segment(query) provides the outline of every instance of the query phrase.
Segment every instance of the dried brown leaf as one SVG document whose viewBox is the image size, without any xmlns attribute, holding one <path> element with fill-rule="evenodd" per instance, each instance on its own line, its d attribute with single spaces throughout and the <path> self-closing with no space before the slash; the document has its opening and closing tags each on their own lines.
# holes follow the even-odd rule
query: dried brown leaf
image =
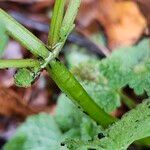
<svg viewBox="0 0 150 150">
<path fill-rule="evenodd" d="M 29 115 L 31 115 L 39 112 L 39 110 L 34 109 L 29 106 L 19 95 L 9 88 L 5 88 L 7 87 L 0 86 L 0 114 L 8 117 L 12 116 L 15 117 L 19 117 L 20 119 L 24 119 Z"/>
</svg>

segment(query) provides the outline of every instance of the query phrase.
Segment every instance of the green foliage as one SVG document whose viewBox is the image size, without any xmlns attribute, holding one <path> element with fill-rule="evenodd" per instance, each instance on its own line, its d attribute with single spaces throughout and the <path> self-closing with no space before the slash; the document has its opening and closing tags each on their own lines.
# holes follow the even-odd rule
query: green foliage
<svg viewBox="0 0 150 150">
<path fill-rule="evenodd" d="M 101 61 L 93 59 L 91 60 L 91 56 L 86 55 L 81 62 L 78 58 L 80 63 L 84 61 L 84 64 L 80 64 L 77 69 L 72 62 L 70 64 L 72 71 L 76 74 L 77 78 L 85 88 L 85 91 L 74 77 L 65 67 L 61 62 L 55 59 L 56 55 L 51 59 L 52 54 L 49 50 L 56 46 L 60 42 L 62 42 L 60 49 L 62 48 L 68 35 L 74 27 L 74 20 L 77 13 L 78 7 L 80 4 L 80 0 L 70 0 L 65 16 L 63 17 L 64 7 L 65 1 L 59 0 L 56 4 L 54 11 L 52 27 L 52 40 L 53 46 L 50 42 L 48 46 L 44 44 L 31 33 L 12 18 L 1 9 L 0 10 L 0 18 L 3 23 L 8 34 L 18 41 L 37 57 L 45 61 L 43 69 L 47 66 L 47 69 L 51 76 L 63 92 L 67 94 L 69 98 L 63 95 L 60 96 L 56 113 L 57 114 L 53 117 L 43 114 L 31 117 L 19 128 L 16 134 L 9 143 L 5 145 L 4 149 L 8 150 L 11 149 L 30 150 L 38 149 L 43 150 L 54 149 L 67 149 L 66 145 L 60 144 L 64 140 L 69 149 L 98 149 L 109 150 L 113 149 L 118 150 L 125 150 L 133 141 L 150 136 L 150 100 L 148 100 L 142 104 L 141 104 L 135 109 L 126 114 L 121 120 L 115 123 L 116 119 L 106 113 L 115 110 L 120 104 L 119 92 L 124 86 L 128 85 L 134 89 L 137 94 L 142 94 L 145 90 L 149 96 L 150 95 L 149 66 L 149 57 L 150 55 L 148 39 L 133 47 L 124 48 L 115 52 L 109 57 Z M 34 70 L 34 67 L 33 70 L 25 69 L 20 69 L 15 76 L 16 84 L 26 87 L 30 85 L 35 79 L 39 73 L 39 70 Z M 108 129 L 104 130 L 97 125 L 96 122 L 106 127 L 114 122 Z M 66 103 L 70 99 L 77 105 L 81 106 L 81 111 L 72 103 Z M 73 138 L 73 140 L 67 140 L 67 138 Z M 91 61 L 85 62 L 85 59 Z M 145 82 L 141 81 L 142 78 Z M 96 121 L 95 123 L 92 119 Z"/>
<path fill-rule="evenodd" d="M 67 38 L 68 36 L 71 32 L 75 26 L 74 21 L 77 15 L 78 11 L 81 1 L 82 0 L 69 0 L 69 2 L 65 15 L 63 20 L 61 29 L 60 30 L 60 37 L 61 41 L 62 41 L 64 42 Z"/>
<path fill-rule="evenodd" d="M 95 102 L 102 108 L 107 112 L 109 113 L 115 110 L 120 106 L 120 98 L 118 93 L 114 90 L 106 86 L 103 86 L 99 84 L 92 82 L 86 81 L 81 83 L 85 89 Z"/>
<path fill-rule="evenodd" d="M 88 113 L 90 117 L 100 124 L 101 124 L 106 127 L 107 126 L 111 123 L 115 121 L 116 119 L 108 114 L 95 103 L 87 93 L 81 85 L 75 78 L 62 63 L 55 58 L 55 54 L 53 58 L 49 63 L 49 59 L 51 55 L 53 55 L 54 54 L 48 50 L 52 50 L 51 45 L 47 46 L 43 43 L 36 37 L 24 27 L 4 11 L 0 8 L 0 18 L 4 25 L 7 32 L 10 36 L 18 41 L 32 53 L 36 56 L 36 59 L 38 57 L 44 61 L 46 62 L 47 70 L 60 89 L 70 97 L 72 101 L 76 102 L 79 105 Z M 75 14 L 77 14 L 77 11 L 80 4 L 80 0 L 72 1 L 73 0 L 69 1 L 69 5 L 63 20 L 64 22 L 67 15 L 69 25 L 73 26 L 72 25 L 74 22 L 73 17 L 75 20 Z M 66 40 L 64 39 L 62 43 L 62 47 L 64 45 Z M 64 31 L 69 31 L 70 28 L 66 28 L 68 29 Z M 48 58 L 48 65 L 47 63 L 47 59 L 46 61 L 44 60 Z M 67 38 L 65 34 L 63 38 Z M 68 18 L 69 15 L 72 18 Z M 68 14 L 66 13 L 70 13 L 73 15 Z M 91 110 L 95 110 L 94 112 Z M 69 27 L 68 24 L 67 27 Z M 54 47 L 56 46 L 55 44 Z M 45 63 L 44 66 L 45 68 Z"/>
<path fill-rule="evenodd" d="M 62 25 L 62 22 L 64 13 L 64 9 L 66 1 L 67 0 L 56 0 L 53 13 L 51 21 L 51 30 L 49 31 L 49 35 L 48 42 L 49 46 L 53 47 L 59 40 L 60 33 L 60 29 Z"/>
<path fill-rule="evenodd" d="M 122 48 L 117 50 L 109 57 L 105 59 L 101 60 L 90 60 L 90 55 L 86 55 L 86 59 L 84 59 L 80 64 L 79 62 L 78 66 L 72 66 L 72 72 L 79 78 L 81 82 L 88 82 L 96 85 L 97 83 L 97 87 L 101 87 L 101 92 L 102 90 L 104 95 L 99 95 L 99 101 L 104 102 L 102 101 L 106 102 L 107 106 L 109 106 L 108 104 L 116 109 L 118 105 L 119 107 L 119 95 L 121 96 L 119 92 L 121 89 L 127 85 L 134 89 L 134 90 L 137 95 L 141 95 L 142 94 L 146 91 L 149 96 L 150 94 L 150 61 L 149 62 L 150 55 L 149 44 L 149 40 L 145 39 L 137 45 L 130 47 Z M 92 94 L 92 92 L 93 86 L 88 86 L 92 89 L 88 88 L 90 89 Z M 101 97 L 103 97 L 103 100 L 101 100 Z M 107 110 L 107 107 L 103 109 Z M 69 60 L 69 64 L 71 64 Z M 94 96 L 93 99 L 95 99 Z M 115 97 L 113 96 L 116 95 Z"/>
<path fill-rule="evenodd" d="M 66 97 L 65 94 L 61 94 L 58 99 L 57 107 L 55 115 L 56 120 L 60 127 L 63 131 L 66 131 L 72 128 L 73 127 L 78 127 L 81 121 L 83 114 L 82 116 L 82 112 L 80 112 L 74 104 L 70 101 L 67 101 L 70 99 Z"/>
<path fill-rule="evenodd" d="M 79 128 L 79 127 L 82 123 L 82 119 L 84 118 L 88 118 L 89 123 L 91 124 L 95 123 L 90 119 L 89 119 L 87 115 L 85 115 L 78 109 L 82 109 L 79 107 L 79 108 L 76 106 L 70 101 L 69 102 L 69 98 L 64 95 L 66 94 L 61 94 L 58 99 L 57 107 L 55 116 L 56 120 L 60 127 L 63 131 L 67 131 L 71 129 L 72 128 Z M 81 84 L 84 86 L 89 95 L 93 98 L 96 103 L 100 106 L 107 112 L 111 112 L 116 109 L 116 107 L 120 106 L 120 102 L 118 93 L 115 92 L 115 90 L 113 94 L 113 90 L 110 90 L 106 88 L 107 89 L 103 90 L 103 87 L 94 83 L 85 82 Z M 94 129 L 91 129 L 91 133 L 92 131 Z"/>
<path fill-rule="evenodd" d="M 107 112 L 111 112 L 115 110 L 116 108 L 120 106 L 120 97 L 117 91 L 107 85 L 107 80 L 101 73 L 99 69 L 100 60 L 98 60 L 98 58 L 90 53 L 86 52 L 86 50 L 85 49 L 81 49 L 74 47 L 74 49 L 72 49 L 68 52 L 66 53 L 66 57 L 68 64 L 71 69 L 72 73 L 74 73 L 78 79 L 79 83 L 80 82 L 87 92 L 97 104 Z"/>
<path fill-rule="evenodd" d="M 61 144 L 61 142 L 66 141 L 64 140 L 70 138 L 77 139 L 81 139 L 85 141 L 88 140 L 92 140 L 97 133 L 103 130 L 102 129 L 102 128 L 96 125 L 96 123 L 78 109 L 72 102 L 68 101 L 67 97 L 63 94 L 61 94 L 58 100 L 58 103 L 56 111 L 54 118 L 47 114 L 41 114 L 30 117 L 29 117 L 25 123 L 19 127 L 14 137 L 5 145 L 4 150 L 10 150 L 8 149 L 14 150 L 18 149 L 21 150 L 25 150 L 32 149 L 32 150 L 40 148 L 42 150 L 47 150 L 50 148 L 53 150 L 59 149 L 57 150 L 62 149 Z"/>
<path fill-rule="evenodd" d="M 134 80 L 136 80 L 136 79 L 137 75 L 133 71 L 136 66 L 145 63 L 145 61 L 149 59 L 150 55 L 149 46 L 149 40 L 143 40 L 143 41 L 139 43 L 139 44 L 132 47 L 128 47 L 120 49 L 114 52 L 111 56 L 106 59 L 102 60 L 100 63 L 100 68 L 99 68 L 101 73 L 108 81 L 108 85 L 116 89 L 121 88 L 125 86 Z M 140 74 L 139 72 L 138 76 Z M 136 76 L 134 76 L 135 74 Z M 138 80 L 137 81 L 138 83 Z"/>
<path fill-rule="evenodd" d="M 54 117 L 57 124 L 61 133 L 60 137 L 56 146 L 60 146 L 60 142 L 66 141 L 69 149 L 88 149 L 92 148 L 109 150 L 113 149 L 120 150 L 125 150 L 132 142 L 141 138 L 148 137 L 150 132 L 149 129 L 149 101 L 142 104 L 127 114 L 119 121 L 104 131 L 93 121 L 86 115 L 79 110 L 72 102 L 68 101 L 69 99 L 63 93 L 59 98 L 55 116 Z M 86 54 L 86 58 L 81 61 L 83 63 L 78 63 L 79 67 L 75 66 L 71 61 L 72 71 L 78 78 L 78 79 L 89 94 L 99 106 L 101 106 L 106 112 L 110 112 L 114 110 L 120 106 L 120 99 L 119 94 L 117 90 L 128 84 L 136 90 L 137 86 L 137 93 L 142 93 L 148 86 L 147 78 L 149 74 L 149 60 L 148 62 L 149 54 L 149 50 L 144 48 L 144 52 L 140 52 L 139 54 L 135 55 L 136 51 L 135 49 L 141 44 L 146 46 L 148 43 L 147 39 L 141 43 L 136 47 L 127 51 L 123 50 L 119 50 L 112 55 L 112 56 L 101 61 L 97 60 L 90 60 L 88 57 L 91 55 Z M 26 135 L 22 135 L 19 139 L 21 145 L 25 145 L 26 141 L 25 139 Z M 16 143 L 17 139 L 13 138 L 6 146 L 12 143 Z M 120 56 L 125 56 L 125 52 L 128 59 L 128 63 L 126 65 L 125 57 Z M 101 134 L 102 138 L 104 136 L 101 140 L 97 139 L 97 135 Z M 139 80 L 145 76 L 145 82 L 141 82 L 141 80 Z M 137 56 L 132 60 L 130 55 Z M 112 83 L 117 81 L 118 81 L 118 84 L 113 85 Z M 95 136 L 95 140 L 90 142 L 89 140 L 92 140 Z M 112 73 L 113 79 L 111 76 L 109 73 Z M 74 140 L 65 140 L 70 138 Z M 139 87 L 142 91 L 138 91 Z M 67 147 L 63 146 L 64 150 Z M 108 72 L 104 72 L 108 70 Z M 121 85 L 119 82 L 121 81 Z M 138 86 L 139 83 L 140 87 Z"/>
<path fill-rule="evenodd" d="M 14 76 L 15 84 L 20 87 L 26 87 L 24 88 L 29 87 L 30 87 L 35 80 L 38 76 L 40 72 L 39 69 L 40 68 L 33 68 L 33 71 L 30 70 L 25 68 L 22 68 L 21 70 L 20 68 Z"/>
<path fill-rule="evenodd" d="M 121 120 L 118 121 L 104 131 L 93 122 L 86 116 L 79 111 L 77 109 L 73 104 L 67 105 L 67 107 L 73 108 L 74 113 L 76 110 L 76 113 L 69 116 L 72 112 L 72 110 L 64 112 L 66 108 L 65 104 L 69 101 L 63 102 L 61 98 L 61 104 L 60 102 L 57 109 L 61 109 L 62 110 L 57 110 L 57 114 L 54 119 L 50 115 L 46 114 L 40 114 L 35 116 L 29 117 L 25 123 L 19 127 L 14 137 L 5 145 L 4 150 L 17 150 L 15 149 L 24 150 L 36 150 L 34 149 L 47 150 L 49 149 L 54 150 L 60 149 L 81 150 L 93 149 L 95 148 L 101 150 L 126 150 L 128 146 L 136 140 L 150 136 L 150 100 L 147 100 L 141 104 L 136 108 L 132 110 L 123 116 Z M 66 116 L 70 120 L 75 119 L 75 115 L 79 115 L 79 121 L 77 120 L 71 121 L 68 126 L 65 127 L 66 131 L 64 131 L 64 126 L 63 122 L 65 121 L 67 124 Z M 58 120 L 61 115 L 63 111 L 64 116 L 62 114 L 62 119 L 58 121 Z M 63 104 L 64 108 L 59 106 Z M 76 123 L 79 122 L 81 123 Z"/>
<path fill-rule="evenodd" d="M 148 95 L 149 97 L 150 95 L 150 62 L 148 59 L 145 63 L 138 65 L 137 66 L 133 68 L 133 70 L 131 74 L 131 78 L 128 82 L 129 86 L 134 89 L 135 93 L 139 95 L 143 94 L 145 91 Z"/>
<path fill-rule="evenodd" d="M 77 137 L 83 139 L 87 139 L 91 140 L 97 132 L 98 130 L 99 132 L 100 127 L 97 126 L 95 122 L 82 112 L 80 110 L 81 108 L 76 107 L 71 101 L 67 101 L 70 99 L 66 97 L 65 94 L 61 94 L 58 99 L 58 101 L 55 115 L 55 119 L 61 130 L 69 137 L 68 134 L 72 136 L 73 134 L 71 133 L 75 133 L 75 137 Z M 78 137 L 77 135 L 78 132 Z"/>
<path fill-rule="evenodd" d="M 15 83 L 17 86 L 22 87 L 27 87 L 31 86 L 32 81 L 33 83 L 34 78 L 32 73 L 30 73 L 32 72 L 27 69 L 19 69 L 15 75 L 14 77 Z"/>
<path fill-rule="evenodd" d="M 68 6 L 65 15 L 64 14 L 64 9 L 66 2 L 66 0 L 56 0 L 54 9 L 52 17 L 51 28 L 50 33 L 49 31 L 48 46 L 52 47 L 59 42 L 65 42 L 68 36 L 75 26 L 74 23 L 75 18 L 76 18 L 79 6 L 80 6 L 81 0 L 71 0 L 68 2 Z"/>
<path fill-rule="evenodd" d="M 143 104 L 140 104 L 137 108 L 132 110 L 123 116 L 123 118 L 115 123 L 106 130 L 104 134 L 100 133 L 98 137 L 93 141 L 89 142 L 86 141 L 86 142 L 79 140 L 67 140 L 66 143 L 67 144 L 69 149 L 72 150 L 85 150 L 90 149 L 109 150 L 126 150 L 130 144 L 137 140 L 142 138 L 149 137 L 150 135 L 150 100 L 146 100 Z"/>
<path fill-rule="evenodd" d="M 75 66 L 70 70 L 82 81 L 87 81 L 92 82 L 99 83 L 102 78 L 102 82 L 105 82 L 105 79 L 103 78 L 102 77 L 99 70 L 99 61 L 97 60 L 92 60 L 94 61 L 88 60 L 86 61 L 81 62 L 83 63 L 79 63 L 77 67 Z M 101 79 L 100 77 L 101 75 Z"/>
<path fill-rule="evenodd" d="M 41 114 L 31 117 L 29 117 L 25 123 L 21 126 L 18 129 L 15 135 L 10 141 L 9 143 L 5 145 L 4 150 L 42 150 L 46 150 L 50 149 L 52 150 L 56 150 L 61 148 L 60 142 L 61 138 L 61 132 L 58 127 L 54 120 L 50 115 L 45 114 Z"/>
</svg>

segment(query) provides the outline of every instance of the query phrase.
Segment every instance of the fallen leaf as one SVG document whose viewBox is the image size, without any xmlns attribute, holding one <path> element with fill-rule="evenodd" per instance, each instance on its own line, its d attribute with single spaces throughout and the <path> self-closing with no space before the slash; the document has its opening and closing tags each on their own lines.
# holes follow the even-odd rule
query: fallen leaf
<svg viewBox="0 0 150 150">
<path fill-rule="evenodd" d="M 136 43 L 143 33 L 147 25 L 144 17 L 141 13 L 136 3 L 135 2 L 127 1 L 120 1 L 116 2 L 115 0 L 102 0 L 100 4 L 99 3 L 99 8 L 100 14 L 97 19 L 98 19 L 101 24 L 104 28 L 108 39 L 108 44 L 110 49 L 120 46 L 127 46 Z"/>
</svg>

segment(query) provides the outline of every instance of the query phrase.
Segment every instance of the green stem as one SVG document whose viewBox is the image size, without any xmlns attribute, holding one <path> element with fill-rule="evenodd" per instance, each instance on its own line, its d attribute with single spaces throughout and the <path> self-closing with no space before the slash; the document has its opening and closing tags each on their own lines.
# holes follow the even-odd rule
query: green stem
<svg viewBox="0 0 150 150">
<path fill-rule="evenodd" d="M 85 109 L 86 113 L 99 124 L 100 124 L 105 127 L 106 127 L 113 122 L 117 121 L 116 120 L 115 118 L 109 115 L 94 102 L 83 88 L 70 72 L 67 69 L 63 64 L 59 62 L 54 60 L 55 61 L 51 61 L 49 66 L 47 67 L 49 72 L 52 76 L 53 80 L 55 81 L 62 91 L 66 93 L 72 100 Z M 32 53 L 43 58 L 44 59 L 48 57 L 50 53 L 43 43 L 38 39 L 31 33 L 21 25 L 17 22 L 10 16 L 1 9 L 0 10 L 0 19 L 5 25 L 5 27 L 7 31 L 10 36 L 18 41 Z"/>
<path fill-rule="evenodd" d="M 52 17 L 51 26 L 51 30 L 49 32 L 48 41 L 48 45 L 52 47 L 58 42 L 60 33 L 60 30 L 62 23 L 64 13 L 64 9 L 66 1 L 67 0 L 56 0 L 55 3 L 54 9 Z"/>
<path fill-rule="evenodd" d="M 77 15 L 78 11 L 81 1 L 82 0 L 70 0 L 69 3 L 69 4 L 64 17 L 60 31 L 60 40 L 61 42 L 65 42 L 68 36 L 75 26 L 74 22 Z"/>
<path fill-rule="evenodd" d="M 0 69 L 11 68 L 24 68 L 31 67 L 29 68 L 35 67 L 39 67 L 40 65 L 38 61 L 37 60 L 29 59 L 8 59 L 6 60 L 0 60 Z"/>
<path fill-rule="evenodd" d="M 83 108 L 84 112 L 97 122 L 97 123 L 103 125 L 101 126 L 106 127 L 116 121 L 117 119 L 109 115 L 95 103 L 83 88 L 80 84 L 75 78 L 61 62 L 53 60 L 55 61 L 51 61 L 48 66 L 47 69 L 53 79 L 57 84 L 62 91 L 68 95 L 71 100 L 79 105 Z"/>
<path fill-rule="evenodd" d="M 4 11 L 1 8 L 0 11 L 0 19 L 2 23 L 3 21 L 3 25 L 4 24 L 8 35 L 9 35 L 14 38 L 14 39 L 18 41 L 32 53 L 37 56 L 39 56 L 43 58 L 43 57 L 46 58 L 49 54 L 49 52 L 45 46 L 45 44 L 30 32 L 24 27 L 20 24 L 14 19 Z"/>
<path fill-rule="evenodd" d="M 133 100 L 123 93 L 123 91 L 119 91 L 118 93 L 119 93 L 124 104 L 130 109 L 132 109 L 136 107 L 136 104 Z"/>
</svg>

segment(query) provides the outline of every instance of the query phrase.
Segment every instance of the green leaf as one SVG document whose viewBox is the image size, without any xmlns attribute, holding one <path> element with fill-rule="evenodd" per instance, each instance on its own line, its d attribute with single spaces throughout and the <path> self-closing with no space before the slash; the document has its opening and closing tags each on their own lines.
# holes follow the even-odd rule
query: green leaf
<svg viewBox="0 0 150 150">
<path fill-rule="evenodd" d="M 55 117 L 56 121 L 61 129 L 64 131 L 67 131 L 71 129 L 72 128 L 80 128 L 78 127 L 82 124 L 83 118 L 89 118 L 86 114 L 85 116 L 79 109 L 81 108 L 77 108 L 70 100 L 69 102 L 69 98 L 64 95 L 66 94 L 61 94 L 58 99 L 58 100 Z M 117 108 L 119 105 L 120 107 L 120 100 L 118 94 L 114 92 L 113 94 L 113 90 L 105 89 L 105 91 L 102 90 L 104 89 L 100 86 L 93 83 L 85 83 L 84 86 L 87 91 L 90 95 L 95 101 L 98 105 L 102 106 L 103 109 L 107 112 L 111 112 Z M 97 125 L 93 125 L 94 121 L 90 119 L 88 119 L 89 123 L 94 126 L 93 127 L 91 130 L 91 132 L 95 132 L 92 130 L 97 128 Z"/>
<path fill-rule="evenodd" d="M 113 111 L 118 107 L 121 105 L 120 102 L 120 96 L 118 92 L 112 88 L 107 85 L 107 79 L 103 76 L 101 74 L 99 70 L 99 65 L 100 61 L 96 60 L 92 61 L 91 60 L 89 61 L 85 61 L 85 62 L 78 65 L 78 67 L 76 67 L 72 68 L 72 71 L 77 77 L 87 92 L 97 104 L 107 112 L 109 113 Z"/>
<path fill-rule="evenodd" d="M 74 66 L 71 70 L 73 74 L 77 76 L 81 81 L 86 81 L 98 83 L 99 83 L 101 79 L 102 82 L 105 82 L 105 80 L 101 75 L 99 69 L 99 65 L 100 61 L 98 60 L 86 60 L 78 64 L 78 66 Z"/>
<path fill-rule="evenodd" d="M 120 102 L 120 97 L 118 93 L 116 93 L 118 92 L 112 89 L 107 86 L 102 85 L 92 82 L 87 81 L 82 83 L 83 87 L 85 87 L 85 88 L 88 93 L 97 104 L 107 112 L 109 113 L 115 110 L 121 105 Z"/>
<path fill-rule="evenodd" d="M 30 87 L 32 84 L 40 74 L 40 72 L 39 67 L 35 68 L 32 68 L 32 70 L 26 69 L 27 68 L 18 69 L 17 73 L 14 75 L 14 79 L 15 83 L 18 87 L 23 87 L 27 88 L 25 87 Z"/>
<path fill-rule="evenodd" d="M 136 108 L 125 114 L 121 120 L 117 122 L 113 125 L 106 131 L 108 132 L 107 136 L 110 137 L 111 141 L 113 141 L 113 144 L 116 149 L 125 149 L 132 143 L 137 140 L 150 136 L 150 99 L 149 99 L 144 102 L 136 107 Z M 121 147 L 125 147 L 123 148 Z"/>
<path fill-rule="evenodd" d="M 5 28 L 1 22 L 0 23 L 1 27 L 0 25 L 0 57 L 2 57 L 3 53 L 8 42 L 8 37 L 5 31 L 6 31 Z"/>
<path fill-rule="evenodd" d="M 144 40 L 137 45 L 130 48 L 122 49 L 119 50 L 113 53 L 112 56 L 101 61 L 100 66 L 100 70 L 102 74 L 108 81 L 108 85 L 113 88 L 118 89 L 119 89 L 127 85 L 128 85 L 132 88 L 133 88 L 136 94 L 139 95 L 143 94 L 146 91 L 149 96 L 150 94 L 150 63 L 149 59 L 150 57 L 149 44 L 149 40 Z"/>
<path fill-rule="evenodd" d="M 96 126 L 98 125 L 91 119 L 86 115 L 79 110 L 81 108 L 78 108 L 70 101 L 69 100 L 65 95 L 66 94 L 61 94 L 58 99 L 58 101 L 55 116 L 54 116 L 56 121 L 60 128 L 63 132 L 64 133 L 63 137 L 65 137 L 62 139 L 69 138 L 73 138 L 85 140 L 86 139 L 90 140 L 95 136 L 98 131 L 102 130 L 100 126 Z"/>
<path fill-rule="evenodd" d="M 135 93 L 139 95 L 142 95 L 145 91 L 148 95 L 149 97 L 150 95 L 150 62 L 149 60 L 144 63 L 139 65 L 138 64 L 135 68 L 134 66 L 132 73 L 131 78 L 128 82 L 129 86 L 134 89 Z"/>
<path fill-rule="evenodd" d="M 60 37 L 61 41 L 65 41 L 68 36 L 75 26 L 74 23 L 75 19 L 77 15 L 78 11 L 81 1 L 82 0 L 69 0 L 69 4 L 66 11 L 62 24 L 60 31 Z"/>
<path fill-rule="evenodd" d="M 39 114 L 41 115 L 32 116 L 28 118 L 26 122 L 19 127 L 14 137 L 4 146 L 4 150 L 18 150 L 47 150 L 51 149 L 52 150 L 57 150 L 61 149 L 61 147 L 60 143 L 62 134 L 54 120 L 50 115 L 46 114 Z"/>
<path fill-rule="evenodd" d="M 80 139 L 84 141 L 88 141 L 93 139 L 98 133 L 103 131 L 102 127 L 97 125 L 96 124 L 96 123 L 92 121 L 89 117 L 83 117 L 81 122 L 80 124 L 80 128 L 79 132 L 80 130 L 80 135 L 81 137 L 77 139 Z"/>
<path fill-rule="evenodd" d="M 117 88 L 115 89 L 121 88 L 128 84 L 129 81 L 131 81 L 132 71 L 135 66 L 144 62 L 148 59 L 150 58 L 149 44 L 149 40 L 144 40 L 137 45 L 130 47 L 122 48 L 117 50 L 109 57 L 101 61 L 100 66 L 100 71 L 102 74 L 108 81 L 109 86 L 110 86 L 113 88 Z"/>
<path fill-rule="evenodd" d="M 104 95 L 99 95 L 99 97 L 104 97 L 104 100 L 107 104 L 107 108 L 104 108 L 102 104 L 101 106 L 107 111 L 108 106 L 109 103 L 115 110 L 115 106 L 119 106 L 119 101 L 118 101 L 120 93 L 117 92 L 127 85 L 134 89 L 134 90 L 137 95 L 142 95 L 145 91 L 149 96 L 150 94 L 150 63 L 149 59 L 150 57 L 149 44 L 149 40 L 145 39 L 137 45 L 130 47 L 122 48 L 115 51 L 110 57 L 106 58 L 101 61 L 97 60 L 84 60 L 76 66 L 72 67 L 72 71 L 81 81 L 82 82 L 84 81 L 89 82 L 93 82 L 97 83 L 97 86 L 101 86 L 102 92 L 103 90 Z M 105 100 L 106 95 L 107 96 L 107 100 L 111 100 L 109 102 Z M 118 96 L 118 98 L 114 97 L 114 95 Z M 92 90 L 91 91 L 87 93 L 92 93 Z M 92 95 L 91 98 L 95 99 Z M 108 92 L 106 92 L 106 88 Z M 117 101 L 114 100 L 117 99 Z M 101 102 L 103 102 L 102 99 Z M 109 94 L 112 93 L 114 94 Z M 95 94 L 90 94 L 93 95 Z"/>
<path fill-rule="evenodd" d="M 47 114 L 42 113 L 42 114 L 37 115 L 29 117 L 26 122 L 21 125 L 17 130 L 17 131 L 10 141 L 4 146 L 4 150 L 17 150 L 15 149 L 24 150 L 37 150 L 35 149 L 44 150 L 48 150 L 49 148 L 52 150 L 61 149 L 65 150 L 66 148 L 64 145 L 62 148 L 61 144 L 64 140 L 69 138 L 87 140 L 91 140 L 99 131 L 100 133 L 101 128 L 96 125 L 93 121 L 82 113 L 82 116 L 81 122 L 75 125 L 73 123 L 69 130 L 68 130 L 64 132 L 63 130 L 63 135 L 60 130 L 53 117 Z M 66 109 L 65 104 L 63 108 L 64 110 Z M 78 113 L 81 113 L 79 110 L 76 115 L 78 115 Z M 69 116 L 71 117 L 67 119 L 69 119 L 75 116 Z M 70 112 L 67 112 L 66 116 L 67 118 L 67 114 Z M 63 118 L 62 121 L 64 121 Z"/>
<path fill-rule="evenodd" d="M 64 132 L 63 136 L 62 141 L 64 141 L 69 138 L 70 139 L 80 139 L 81 136 L 80 129 L 79 127 L 72 127 L 71 129 L 65 132 Z"/>
<path fill-rule="evenodd" d="M 77 107 L 73 104 L 65 94 L 61 94 L 58 99 L 56 111 L 55 116 L 56 121 L 61 129 L 64 131 L 67 131 L 73 127 L 78 127 L 79 123 L 80 124 L 83 114 L 82 116 L 82 112 L 79 111 Z"/>
<path fill-rule="evenodd" d="M 100 133 L 94 141 L 89 141 L 87 142 L 79 140 L 67 140 L 66 143 L 68 145 L 67 147 L 71 150 L 77 150 L 96 149 L 94 148 L 101 150 L 126 150 L 130 144 L 131 144 L 135 141 L 140 139 L 145 138 L 150 136 L 150 99 L 148 100 L 147 100 L 138 106 L 134 109 L 124 115 L 121 120 L 118 121 L 108 128 L 102 136 L 102 133 Z"/>
<path fill-rule="evenodd" d="M 14 76 L 15 84 L 20 87 L 27 87 L 31 86 L 32 81 L 33 83 L 34 78 L 32 73 L 30 73 L 32 72 L 27 69 L 23 68 L 24 69 L 19 69 L 15 75 Z"/>
</svg>

